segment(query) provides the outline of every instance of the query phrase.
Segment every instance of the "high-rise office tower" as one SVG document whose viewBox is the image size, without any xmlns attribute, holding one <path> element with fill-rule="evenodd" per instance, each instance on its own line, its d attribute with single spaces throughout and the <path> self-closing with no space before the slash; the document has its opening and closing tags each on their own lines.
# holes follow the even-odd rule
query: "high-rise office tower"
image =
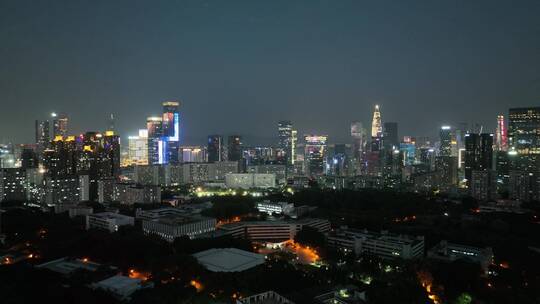
<svg viewBox="0 0 540 304">
<path fill-rule="evenodd" d="M 162 118 L 157 116 L 147 117 L 148 153 L 148 164 L 163 164 L 163 143 L 162 138 L 163 134 L 162 123 Z"/>
<path fill-rule="evenodd" d="M 307 163 L 307 170 L 308 175 L 313 176 L 320 175 L 324 173 L 324 161 L 326 157 L 327 135 L 304 135 L 305 147 L 304 158 Z"/>
<path fill-rule="evenodd" d="M 41 154 L 45 149 L 47 149 L 50 143 L 50 136 L 49 121 L 47 120 L 42 121 L 36 120 L 35 123 L 35 140 L 37 145 L 38 155 L 42 155 Z"/>
<path fill-rule="evenodd" d="M 452 136 L 451 127 L 449 126 L 442 126 L 439 133 L 440 137 L 440 142 L 439 155 L 442 156 L 452 156 Z"/>
<path fill-rule="evenodd" d="M 508 147 L 508 143 L 507 130 L 504 116 L 502 115 L 498 115 L 497 118 L 496 140 L 496 147 L 498 151 L 507 151 Z"/>
<path fill-rule="evenodd" d="M 148 165 L 148 129 L 140 129 L 138 136 L 128 136 L 128 159 L 127 164 L 132 165 Z"/>
<path fill-rule="evenodd" d="M 290 161 L 291 165 L 294 165 L 296 158 L 297 139 L 297 130 L 292 129 L 294 130 L 292 130 L 291 150 L 291 154 Z"/>
<path fill-rule="evenodd" d="M 381 116 L 380 109 L 379 105 L 375 105 L 375 109 L 374 109 L 372 122 L 371 135 L 373 137 L 382 137 L 383 133 Z"/>
<path fill-rule="evenodd" d="M 285 155 L 286 164 L 291 165 L 293 162 L 293 127 L 291 122 L 286 120 L 278 121 L 278 127 L 279 147 L 284 151 Z"/>
<path fill-rule="evenodd" d="M 163 163 L 168 163 L 175 164 L 179 163 L 179 149 L 180 127 L 180 120 L 179 109 L 180 103 L 176 101 L 168 101 L 162 103 L 163 109 L 162 121 L 163 137 Z"/>
<path fill-rule="evenodd" d="M 515 169 L 531 172 L 537 171 L 540 166 L 540 107 L 530 107 L 528 108 L 515 108 L 509 109 L 508 141 L 509 147 L 517 153 L 518 159 L 518 168 Z"/>
<path fill-rule="evenodd" d="M 207 150 L 208 162 L 218 162 L 222 161 L 223 147 L 223 137 L 220 135 L 212 135 L 208 136 L 208 146 Z"/>
<path fill-rule="evenodd" d="M 231 161 L 240 161 L 242 157 L 242 149 L 241 136 L 237 135 L 231 135 L 228 137 L 227 150 L 228 160 Z"/>
<path fill-rule="evenodd" d="M 113 132 L 115 131 L 106 131 L 103 137 L 103 144 L 101 145 L 102 153 L 101 159 L 102 163 L 105 167 L 101 176 L 104 177 L 113 177 L 117 178 L 120 174 L 120 137 Z"/>
<path fill-rule="evenodd" d="M 398 129 L 398 123 L 396 122 L 385 122 L 383 126 L 384 126 L 383 131 L 384 132 L 383 139 L 383 146 L 388 150 L 392 150 L 393 147 L 398 148 L 399 148 Z"/>
<path fill-rule="evenodd" d="M 351 125 L 352 152 L 353 158 L 358 162 L 360 161 L 365 150 L 366 146 L 366 131 L 363 127 L 362 122 L 352 122 Z"/>
<path fill-rule="evenodd" d="M 469 133 L 465 135 L 465 177 L 468 184 L 470 183 L 473 171 L 483 171 L 492 169 L 493 157 L 493 134 L 483 133 L 484 134 Z"/>
<path fill-rule="evenodd" d="M 58 114 L 53 112 L 51 115 L 53 124 L 53 138 L 57 136 L 67 136 L 68 128 L 68 119 L 67 115 L 62 113 Z"/>
</svg>

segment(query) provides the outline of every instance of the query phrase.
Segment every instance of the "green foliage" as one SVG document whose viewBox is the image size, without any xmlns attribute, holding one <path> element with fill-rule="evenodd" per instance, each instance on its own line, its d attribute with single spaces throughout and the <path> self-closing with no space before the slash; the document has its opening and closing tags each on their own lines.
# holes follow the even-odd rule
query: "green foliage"
<svg viewBox="0 0 540 304">
<path fill-rule="evenodd" d="M 323 248 L 325 245 L 325 236 L 315 228 L 307 226 L 303 226 L 301 230 L 296 234 L 294 241 L 305 246 L 309 246 L 319 248 Z"/>
<path fill-rule="evenodd" d="M 452 303 L 457 304 L 468 304 L 472 303 L 472 298 L 469 294 L 465 293 L 463 293 Z"/>
<path fill-rule="evenodd" d="M 218 219 L 228 219 L 232 218 L 236 216 L 243 216 L 255 212 L 255 208 L 254 199 L 249 196 L 244 196 L 238 195 L 236 196 L 216 196 L 212 197 L 213 206 L 209 209 L 203 211 L 203 214 L 209 216 L 214 217 Z"/>
</svg>

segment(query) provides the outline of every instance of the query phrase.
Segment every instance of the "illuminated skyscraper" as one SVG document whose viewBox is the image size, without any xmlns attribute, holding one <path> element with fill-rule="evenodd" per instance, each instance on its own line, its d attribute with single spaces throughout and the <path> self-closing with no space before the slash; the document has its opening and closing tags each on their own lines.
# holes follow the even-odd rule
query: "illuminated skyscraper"
<svg viewBox="0 0 540 304">
<path fill-rule="evenodd" d="M 363 152 L 365 151 L 366 145 L 366 131 L 363 127 L 362 122 L 352 122 L 351 125 L 352 152 L 353 158 L 358 162 L 361 160 Z"/>
<path fill-rule="evenodd" d="M 37 146 L 37 151 L 39 155 L 46 149 L 48 148 L 50 141 L 50 136 L 49 121 L 47 120 L 42 121 L 36 120 L 35 123 L 35 139 Z"/>
<path fill-rule="evenodd" d="M 179 149 L 180 127 L 180 120 L 179 109 L 180 103 L 176 101 L 168 101 L 162 103 L 163 109 L 162 123 L 163 135 L 163 163 L 167 163 L 176 164 L 179 162 Z"/>
<path fill-rule="evenodd" d="M 373 115 L 371 136 L 374 137 L 378 137 L 378 138 L 382 137 L 383 133 L 381 115 L 379 105 L 375 105 L 375 109 Z"/>
<path fill-rule="evenodd" d="M 469 133 L 465 135 L 465 178 L 467 179 L 467 183 L 470 184 L 473 171 L 483 171 L 492 169 L 493 157 L 493 134 L 482 133 L 484 134 Z"/>
<path fill-rule="evenodd" d="M 140 129 L 138 136 L 128 136 L 128 158 L 127 165 L 148 165 L 148 129 Z"/>
<path fill-rule="evenodd" d="M 496 146 L 498 151 L 507 151 L 508 147 L 508 141 L 507 130 L 504 117 L 503 115 L 498 115 L 497 118 L 496 140 Z"/>
<path fill-rule="evenodd" d="M 207 150 L 208 162 L 219 162 L 223 160 L 222 158 L 223 154 L 223 137 L 220 135 L 211 135 L 209 136 L 208 137 L 208 146 Z"/>
<path fill-rule="evenodd" d="M 155 116 L 153 117 L 148 117 L 147 120 L 148 144 L 148 160 L 149 164 L 163 164 L 163 143 L 162 138 L 163 134 L 162 125 L 162 118 Z"/>
<path fill-rule="evenodd" d="M 517 167 L 516 169 L 531 172 L 539 171 L 540 165 L 540 107 L 531 107 L 529 108 L 513 108 L 509 110 L 508 141 L 509 147 L 516 152 L 518 157 Z"/>
<path fill-rule="evenodd" d="M 68 118 L 66 114 L 61 114 L 53 113 L 51 114 L 53 125 L 53 137 L 60 136 L 67 136 L 68 128 Z"/>
<path fill-rule="evenodd" d="M 294 160 L 293 159 L 293 135 L 292 122 L 283 120 L 285 121 L 278 121 L 278 125 L 279 147 L 284 151 L 285 155 L 285 160 L 287 164 L 292 164 Z"/>
<path fill-rule="evenodd" d="M 441 156 L 452 156 L 452 134 L 451 127 L 449 126 L 442 126 L 439 133 L 440 137 L 440 141 L 439 154 Z"/>
<path fill-rule="evenodd" d="M 324 161 L 326 157 L 327 135 L 304 135 L 305 145 L 305 151 L 304 153 L 307 164 L 307 174 L 313 177 L 324 173 Z"/>
</svg>

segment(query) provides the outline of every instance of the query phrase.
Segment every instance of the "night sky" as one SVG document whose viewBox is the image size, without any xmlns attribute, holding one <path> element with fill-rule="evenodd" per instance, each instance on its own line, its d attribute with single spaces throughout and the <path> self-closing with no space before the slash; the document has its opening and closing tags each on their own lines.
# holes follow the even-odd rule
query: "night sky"
<svg viewBox="0 0 540 304">
<path fill-rule="evenodd" d="M 207 135 L 212 133 L 229 134 L 235 132 L 246 136 L 248 144 L 271 142 L 276 135 L 277 120 L 291 119 L 302 134 L 308 132 L 329 133 L 332 142 L 348 140 L 350 121 L 359 120 L 369 127 L 373 104 L 380 103 L 383 121 L 398 121 L 401 135 L 435 135 L 440 125 L 464 122 L 484 124 L 488 130 L 494 130 L 497 113 L 506 114 L 509 107 L 538 106 L 540 101 L 540 1 L 339 1 L 335 0 L 321 1 L 110 1 L 46 1 L 0 0 L 0 141 L 30 142 L 34 140 L 34 119 L 46 119 L 51 111 L 64 112 L 70 116 L 70 132 L 77 133 L 86 130 L 105 130 L 110 112 L 117 117 L 117 128 L 124 137 L 144 127 L 146 116 L 160 113 L 162 100 L 177 99 L 182 101 L 183 135 L 187 143 L 203 143 Z"/>
</svg>

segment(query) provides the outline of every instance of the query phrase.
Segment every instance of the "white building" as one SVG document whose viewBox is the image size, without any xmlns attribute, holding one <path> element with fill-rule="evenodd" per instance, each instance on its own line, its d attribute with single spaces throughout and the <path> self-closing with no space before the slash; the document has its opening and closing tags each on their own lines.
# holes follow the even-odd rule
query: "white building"
<svg viewBox="0 0 540 304">
<path fill-rule="evenodd" d="M 279 242 L 294 239 L 295 235 L 301 230 L 303 226 L 307 226 L 312 227 L 323 233 L 330 231 L 330 224 L 328 220 L 320 219 L 303 219 L 299 221 L 257 221 L 239 222 L 221 225 L 218 230 L 237 238 L 244 238 L 256 241 L 264 241 Z"/>
<path fill-rule="evenodd" d="M 254 188 L 272 188 L 276 187 L 276 183 L 275 174 L 249 173 L 238 173 L 234 174 L 227 174 L 225 177 L 225 183 L 227 187 L 232 188 L 241 188 L 245 189 Z"/>
<path fill-rule="evenodd" d="M 275 214 L 291 214 L 294 210 L 294 205 L 293 203 L 281 202 L 271 202 L 268 200 L 266 200 L 262 202 L 257 202 L 256 208 L 257 208 L 259 212 L 264 212 L 270 214 L 268 215 Z"/>
<path fill-rule="evenodd" d="M 327 241 L 329 246 L 348 252 L 353 252 L 357 255 L 364 254 L 369 254 L 378 256 L 382 258 L 392 258 L 412 259 L 424 257 L 424 236 L 415 237 L 404 235 L 392 234 L 387 231 L 373 232 L 367 230 L 347 229 L 337 229 L 334 234 L 327 236 Z"/>
<path fill-rule="evenodd" d="M 120 214 L 111 212 L 103 212 L 101 213 L 92 214 L 86 216 L 86 230 L 94 228 L 106 230 L 110 232 L 114 232 L 118 231 L 119 227 L 127 225 L 134 226 L 134 218 Z"/>
</svg>

